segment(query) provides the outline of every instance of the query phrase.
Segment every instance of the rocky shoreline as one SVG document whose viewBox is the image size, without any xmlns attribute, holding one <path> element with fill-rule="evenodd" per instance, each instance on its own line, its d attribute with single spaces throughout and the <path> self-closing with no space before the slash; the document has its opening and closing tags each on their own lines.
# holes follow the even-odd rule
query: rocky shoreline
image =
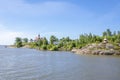
<svg viewBox="0 0 120 80">
<path fill-rule="evenodd" d="M 73 51 L 74 53 L 84 55 L 84 54 L 87 55 L 120 55 L 120 49 L 116 49 L 116 46 L 112 45 L 114 44 L 106 43 L 102 43 L 96 44 L 98 43 L 95 43 L 88 45 L 80 49 L 72 49 L 72 53 Z"/>
<path fill-rule="evenodd" d="M 89 44 L 84 47 L 83 47 L 80 49 L 73 48 L 71 51 L 71 52 L 82 55 L 120 55 L 120 44 L 114 45 L 112 43 L 104 42 L 106 43 L 102 42 L 101 43 L 97 44 L 99 43 L 95 43 Z M 18 48 L 13 45 L 9 46 L 6 47 L 10 48 Z M 26 45 L 21 48 L 30 48 L 30 46 L 28 45 Z M 36 48 L 34 49 L 41 50 L 37 48 Z M 61 51 L 63 51 L 62 49 Z"/>
</svg>

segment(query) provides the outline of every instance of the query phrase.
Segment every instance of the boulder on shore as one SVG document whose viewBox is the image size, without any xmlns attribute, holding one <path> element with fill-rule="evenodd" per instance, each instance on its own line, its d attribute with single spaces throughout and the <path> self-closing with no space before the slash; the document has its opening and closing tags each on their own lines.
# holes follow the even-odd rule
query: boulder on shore
<svg viewBox="0 0 120 80">
<path fill-rule="evenodd" d="M 95 44 L 91 44 L 84 47 L 80 49 L 74 49 L 76 48 L 72 49 L 72 53 L 73 52 L 77 54 L 81 54 L 92 55 L 120 55 L 120 51 L 114 49 L 115 46 L 111 45 L 113 44 L 108 43 L 106 44 L 102 43 L 98 44 L 94 43 Z"/>
</svg>

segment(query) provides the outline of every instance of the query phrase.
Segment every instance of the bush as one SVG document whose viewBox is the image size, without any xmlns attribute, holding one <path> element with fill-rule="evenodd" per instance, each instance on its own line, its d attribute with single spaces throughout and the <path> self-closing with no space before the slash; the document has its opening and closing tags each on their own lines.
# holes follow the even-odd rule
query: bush
<svg viewBox="0 0 120 80">
<path fill-rule="evenodd" d="M 22 47 L 22 42 L 17 42 L 16 45 L 17 49 L 18 48 Z"/>
<path fill-rule="evenodd" d="M 53 51 L 58 51 L 58 47 L 54 45 L 48 45 L 47 48 L 48 50 Z"/>
<path fill-rule="evenodd" d="M 41 48 L 43 50 L 47 50 L 47 46 L 46 45 L 42 45 Z"/>
<path fill-rule="evenodd" d="M 47 50 L 50 50 L 52 47 L 52 45 L 50 44 L 48 45 L 47 46 Z"/>
</svg>

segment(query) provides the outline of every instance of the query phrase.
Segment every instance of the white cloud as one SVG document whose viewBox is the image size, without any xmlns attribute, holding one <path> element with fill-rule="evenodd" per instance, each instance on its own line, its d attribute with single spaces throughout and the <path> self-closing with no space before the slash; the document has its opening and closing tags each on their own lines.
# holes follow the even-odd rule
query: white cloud
<svg viewBox="0 0 120 80">
<path fill-rule="evenodd" d="M 5 26 L 1 25 L 0 26 L 0 45 L 6 45 L 7 44 L 8 45 L 13 44 L 16 37 L 22 37 L 23 35 L 23 33 L 21 32 L 17 32 L 6 29 Z"/>
<path fill-rule="evenodd" d="M 73 4 L 73 3 L 61 1 L 49 1 L 41 2 L 33 4 L 31 4 L 24 1 L 26 0 L 0 0 L 0 11 L 1 13 L 12 14 L 16 14 L 26 16 L 39 16 L 46 15 L 44 16 L 49 15 L 60 15 L 58 14 L 63 15 L 61 14 L 75 16 L 75 15 L 79 16 L 78 15 L 82 17 L 84 16 L 84 17 L 88 16 L 87 17 L 91 16 L 89 17 L 93 16 L 91 12 L 82 8 L 81 9 L 79 5 L 77 5 Z"/>
<path fill-rule="evenodd" d="M 65 12 L 66 10 L 70 5 L 68 3 L 62 2 L 54 2 L 48 1 L 40 3 L 35 4 L 31 4 L 27 3 L 23 0 L 0 0 L 0 12 L 6 13 L 10 12 L 8 13 L 17 14 L 32 15 L 42 15 L 57 14 L 55 13 L 59 14 Z"/>
</svg>

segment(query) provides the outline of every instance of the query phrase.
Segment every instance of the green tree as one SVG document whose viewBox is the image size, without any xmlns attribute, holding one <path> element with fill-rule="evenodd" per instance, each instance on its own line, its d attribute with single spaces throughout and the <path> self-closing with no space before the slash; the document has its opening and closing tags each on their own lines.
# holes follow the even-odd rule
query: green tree
<svg viewBox="0 0 120 80">
<path fill-rule="evenodd" d="M 107 36 L 107 32 L 103 32 L 103 37 Z"/>
<path fill-rule="evenodd" d="M 66 37 L 65 40 L 66 41 L 68 42 L 72 40 L 68 37 Z"/>
<path fill-rule="evenodd" d="M 120 35 L 120 31 L 118 31 L 118 35 Z"/>
<path fill-rule="evenodd" d="M 107 31 L 107 36 L 112 36 L 112 31 L 111 33 L 110 29 L 107 29 L 106 33 Z"/>
<path fill-rule="evenodd" d="M 43 45 L 43 41 L 44 40 L 40 39 L 36 42 L 39 48 L 40 47 Z"/>
<path fill-rule="evenodd" d="M 48 41 L 45 36 L 43 40 L 43 45 L 48 45 Z"/>
<path fill-rule="evenodd" d="M 113 36 L 116 36 L 116 31 L 114 31 L 113 34 Z"/>
<path fill-rule="evenodd" d="M 28 43 L 28 38 L 23 38 L 23 42 L 25 43 Z"/>
<path fill-rule="evenodd" d="M 53 43 L 58 41 L 58 38 L 55 36 L 53 34 L 50 38 L 50 44 L 55 44 Z"/>
<path fill-rule="evenodd" d="M 15 43 L 17 48 L 23 47 L 22 46 L 22 39 L 20 37 L 16 37 Z"/>
</svg>

